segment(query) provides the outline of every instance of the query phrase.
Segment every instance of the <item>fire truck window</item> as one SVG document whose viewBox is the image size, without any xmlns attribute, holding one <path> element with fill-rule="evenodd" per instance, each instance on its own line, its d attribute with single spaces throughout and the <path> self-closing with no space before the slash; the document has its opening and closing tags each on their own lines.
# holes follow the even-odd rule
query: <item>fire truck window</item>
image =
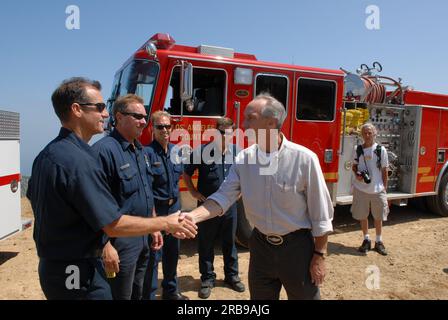
<svg viewBox="0 0 448 320">
<path fill-rule="evenodd" d="M 331 121 L 334 119 L 335 105 L 336 83 L 329 81 L 311 79 L 299 79 L 298 83 L 297 104 L 297 119 L 303 120 Z"/>
<path fill-rule="evenodd" d="M 141 97 L 144 101 L 144 105 L 147 106 L 148 106 L 150 101 L 151 101 L 152 91 L 153 93 L 154 84 L 138 83 L 137 84 L 135 94 Z"/>
<path fill-rule="evenodd" d="M 112 111 L 113 105 L 117 97 L 118 97 L 119 91 L 120 82 L 121 72 L 117 72 L 115 76 L 114 81 L 112 87 L 112 91 L 110 96 L 108 100 L 107 101 L 107 109 L 109 113 L 109 119 L 107 119 L 105 128 L 109 131 L 112 129 L 112 121 L 113 113 Z"/>
<path fill-rule="evenodd" d="M 256 80 L 255 87 L 255 95 L 262 93 L 268 93 L 275 98 L 281 102 L 286 109 L 287 104 L 288 86 L 288 79 L 282 76 L 268 75 L 257 75 Z"/>
<path fill-rule="evenodd" d="M 128 65 L 123 71 L 119 88 L 119 95 L 122 96 L 131 93 L 140 96 L 144 101 L 145 108 L 149 111 L 157 78 L 159 68 L 158 64 L 151 61 L 139 60 L 135 60 Z"/>
<path fill-rule="evenodd" d="M 200 68 L 193 68 L 193 95 L 192 99 L 183 103 L 183 115 L 188 116 L 223 116 L 225 113 L 225 100 L 226 78 L 226 74 L 224 70 L 220 70 Z M 173 71 L 164 106 L 165 111 L 173 115 L 180 115 L 180 78 L 180 67 L 175 67 Z"/>
<path fill-rule="evenodd" d="M 112 87 L 112 91 L 110 97 L 107 102 L 107 107 L 110 115 L 111 113 L 112 115 L 112 107 L 115 100 L 119 93 L 119 82 L 121 74 L 121 72 L 118 72 L 115 76 L 114 81 Z"/>
</svg>

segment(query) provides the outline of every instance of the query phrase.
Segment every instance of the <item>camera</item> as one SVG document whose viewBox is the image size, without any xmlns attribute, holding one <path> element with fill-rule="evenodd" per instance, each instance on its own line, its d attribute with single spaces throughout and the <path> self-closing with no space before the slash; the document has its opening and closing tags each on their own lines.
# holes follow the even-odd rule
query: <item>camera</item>
<svg viewBox="0 0 448 320">
<path fill-rule="evenodd" d="M 361 176 L 366 184 L 370 184 L 371 183 L 371 179 L 369 175 L 368 171 L 358 171 L 356 174 L 359 176 Z"/>
</svg>

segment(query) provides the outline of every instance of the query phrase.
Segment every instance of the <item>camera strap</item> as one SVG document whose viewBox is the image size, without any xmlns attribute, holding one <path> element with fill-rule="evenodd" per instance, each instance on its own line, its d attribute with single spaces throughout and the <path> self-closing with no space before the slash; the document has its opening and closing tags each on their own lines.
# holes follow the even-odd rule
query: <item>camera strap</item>
<svg viewBox="0 0 448 320">
<path fill-rule="evenodd" d="M 381 153 L 382 149 L 380 144 L 377 144 L 376 148 L 374 151 L 374 152 L 377 157 L 377 161 L 376 163 L 378 168 L 381 170 Z M 356 159 L 359 163 L 359 159 L 362 154 L 366 165 L 366 169 L 368 173 L 369 172 L 367 166 L 364 155 L 364 153 L 362 145 L 358 145 L 356 151 L 357 157 Z"/>
<path fill-rule="evenodd" d="M 359 158 L 355 159 L 359 162 L 359 159 L 362 154 L 363 158 L 366 168 L 367 173 L 370 174 L 368 168 L 364 154 L 363 148 L 362 145 L 358 145 L 356 150 L 357 156 Z"/>
<path fill-rule="evenodd" d="M 375 150 L 375 153 L 377 157 L 377 165 L 378 169 L 382 170 L 381 169 L 381 149 L 382 149 L 380 144 L 377 144 L 377 146 Z"/>
<path fill-rule="evenodd" d="M 366 168 L 366 172 L 370 175 L 367 164 L 365 158 L 364 154 L 363 152 L 363 157 Z"/>
</svg>

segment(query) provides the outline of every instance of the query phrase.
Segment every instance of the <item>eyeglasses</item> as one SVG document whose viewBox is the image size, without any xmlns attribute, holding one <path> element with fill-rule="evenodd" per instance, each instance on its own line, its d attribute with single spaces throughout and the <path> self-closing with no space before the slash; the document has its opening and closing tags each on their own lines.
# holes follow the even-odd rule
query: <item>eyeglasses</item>
<svg viewBox="0 0 448 320">
<path fill-rule="evenodd" d="M 101 113 L 106 108 L 106 104 L 104 103 L 77 103 L 81 106 L 95 106 L 97 110 L 97 111 Z"/>
<path fill-rule="evenodd" d="M 144 118 L 146 119 L 147 117 L 147 115 L 143 114 L 128 112 L 119 112 L 124 115 L 129 115 L 138 120 L 140 120 Z"/>
<path fill-rule="evenodd" d="M 154 125 L 155 128 L 159 130 L 161 130 L 165 129 L 170 130 L 172 126 L 170 125 L 172 124 L 167 125 L 157 124 L 159 125 Z"/>
</svg>

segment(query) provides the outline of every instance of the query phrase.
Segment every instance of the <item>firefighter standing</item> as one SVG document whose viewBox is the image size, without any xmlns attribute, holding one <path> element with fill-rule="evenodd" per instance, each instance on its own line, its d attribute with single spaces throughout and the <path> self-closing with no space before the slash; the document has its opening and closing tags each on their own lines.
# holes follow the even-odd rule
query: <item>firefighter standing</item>
<svg viewBox="0 0 448 320">
<path fill-rule="evenodd" d="M 169 113 L 162 111 L 157 111 L 151 115 L 151 123 L 153 127 L 154 136 L 154 140 L 146 149 L 151 165 L 151 170 L 154 179 L 153 186 L 155 208 L 157 215 L 168 215 L 181 209 L 179 189 L 179 180 L 183 170 L 183 165 L 179 158 L 173 157 L 172 150 L 174 145 L 169 142 L 171 131 L 171 122 Z M 180 244 L 179 240 L 172 235 L 164 234 L 163 237 L 163 246 L 161 250 L 154 250 L 154 246 L 159 245 L 162 241 L 160 240 L 156 243 L 151 239 L 151 247 L 150 258 L 145 278 L 143 299 L 147 299 L 154 300 L 156 291 L 158 286 L 158 262 L 162 260 L 163 274 L 162 289 L 163 287 L 162 299 L 167 300 L 187 300 L 189 299 L 178 291 L 177 268 Z"/>
<path fill-rule="evenodd" d="M 151 216 L 153 211 L 152 176 L 150 165 L 147 157 L 138 139 L 146 125 L 147 114 L 141 98 L 133 94 L 129 94 L 116 100 L 113 107 L 114 128 L 111 133 L 94 144 L 93 149 L 98 158 L 100 166 L 106 174 L 109 186 L 122 212 L 127 212 L 131 215 L 145 217 Z M 110 238 L 103 251 L 103 261 L 107 272 L 117 274 L 109 280 L 112 290 L 113 298 L 117 300 L 142 299 L 143 280 L 149 257 L 148 235 L 138 237 Z"/>
</svg>

